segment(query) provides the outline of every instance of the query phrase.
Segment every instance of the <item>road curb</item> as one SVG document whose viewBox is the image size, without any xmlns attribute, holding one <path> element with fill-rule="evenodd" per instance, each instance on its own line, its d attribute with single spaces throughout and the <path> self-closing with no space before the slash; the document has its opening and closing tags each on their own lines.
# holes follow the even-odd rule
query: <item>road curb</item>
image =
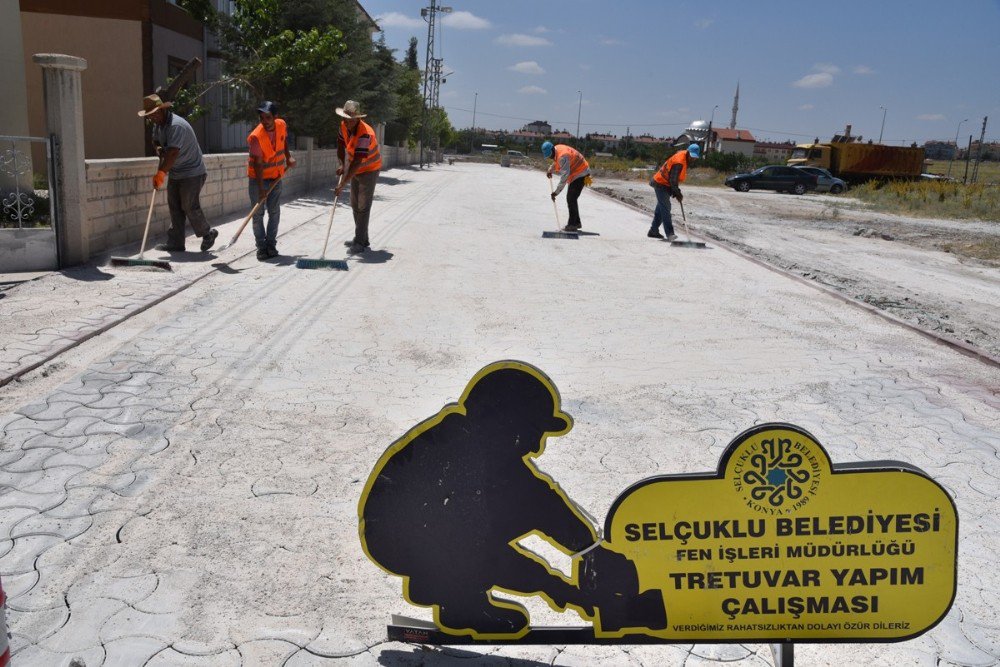
<svg viewBox="0 0 1000 667">
<path fill-rule="evenodd" d="M 949 347 L 962 354 L 1000 369 L 1000 358 L 995 357 L 964 342 L 935 332 L 905 320 L 865 302 L 846 295 L 830 287 L 823 285 L 754 256 L 725 241 L 701 232 L 690 236 L 709 241 L 723 249 L 737 255 L 764 268 L 787 277 L 886 320 L 915 332 L 940 344 Z M 593 189 L 593 193 L 641 213 L 650 214 L 648 210 L 621 200 L 608 194 Z"/>
</svg>

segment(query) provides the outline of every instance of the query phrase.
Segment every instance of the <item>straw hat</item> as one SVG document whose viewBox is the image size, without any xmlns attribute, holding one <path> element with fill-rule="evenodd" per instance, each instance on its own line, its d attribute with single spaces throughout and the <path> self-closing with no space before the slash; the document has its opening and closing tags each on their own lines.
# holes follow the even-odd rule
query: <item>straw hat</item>
<svg viewBox="0 0 1000 667">
<path fill-rule="evenodd" d="M 173 107 L 172 102 L 163 102 L 159 96 L 154 94 L 144 97 L 142 101 L 144 109 L 138 112 L 138 117 L 147 117 L 161 109 L 167 109 Z"/>
<path fill-rule="evenodd" d="M 360 104 L 353 100 L 348 100 L 343 107 L 336 108 L 336 113 L 340 116 L 347 119 L 358 119 L 366 117 L 368 114 L 360 114 Z"/>
</svg>

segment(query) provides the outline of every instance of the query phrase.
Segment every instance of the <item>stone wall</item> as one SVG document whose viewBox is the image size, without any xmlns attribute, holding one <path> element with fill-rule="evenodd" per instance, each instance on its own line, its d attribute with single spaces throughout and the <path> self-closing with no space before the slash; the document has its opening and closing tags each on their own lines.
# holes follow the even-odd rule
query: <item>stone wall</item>
<svg viewBox="0 0 1000 667">
<path fill-rule="evenodd" d="M 151 179 L 157 164 L 156 158 L 86 160 L 86 234 L 89 239 L 89 252 L 92 257 L 114 247 L 141 240 L 152 191 Z M 210 224 L 223 217 L 249 213 L 251 206 L 248 200 L 246 167 L 247 157 L 245 153 L 204 155 L 208 176 L 201 195 L 201 203 Z M 332 190 L 338 161 L 335 149 L 311 150 L 307 148 L 292 152 L 298 163 L 286 176 L 283 192 L 283 200 L 318 190 Z M 383 170 L 419 162 L 419 151 L 383 146 Z M 165 187 L 158 192 L 151 225 L 151 237 L 164 234 L 169 226 Z"/>
</svg>

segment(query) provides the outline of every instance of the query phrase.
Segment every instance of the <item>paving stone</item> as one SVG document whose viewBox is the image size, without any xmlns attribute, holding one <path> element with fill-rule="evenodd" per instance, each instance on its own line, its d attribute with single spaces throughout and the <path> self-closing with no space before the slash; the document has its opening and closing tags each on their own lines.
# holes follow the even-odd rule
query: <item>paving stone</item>
<svg viewBox="0 0 1000 667">
<path fill-rule="evenodd" d="M 167 642 L 144 636 L 134 636 L 103 643 L 106 654 L 104 667 L 135 667 L 139 665 L 144 665 L 154 656 L 170 646 Z"/>
<path fill-rule="evenodd" d="M 126 607 L 123 601 L 104 598 L 87 598 L 70 603 L 70 617 L 67 623 L 54 634 L 39 643 L 40 647 L 63 652 L 83 652 L 101 644 L 98 634 L 100 629 L 107 619 Z"/>
<path fill-rule="evenodd" d="M 207 656 L 193 656 L 182 653 L 172 648 L 168 648 L 153 656 L 144 667 L 236 667 L 241 665 L 241 658 L 239 653 L 235 648 L 224 652 Z"/>
<path fill-rule="evenodd" d="M 119 640 L 126 640 L 130 637 L 139 636 L 151 638 L 169 644 L 173 644 L 186 627 L 179 614 L 153 614 L 142 612 L 124 605 L 120 610 L 106 619 L 99 631 L 99 639 L 103 644 Z"/>
<path fill-rule="evenodd" d="M 259 640 L 240 644 L 237 648 L 243 665 L 283 665 L 286 659 L 300 650 L 300 646 L 277 640 Z"/>
</svg>

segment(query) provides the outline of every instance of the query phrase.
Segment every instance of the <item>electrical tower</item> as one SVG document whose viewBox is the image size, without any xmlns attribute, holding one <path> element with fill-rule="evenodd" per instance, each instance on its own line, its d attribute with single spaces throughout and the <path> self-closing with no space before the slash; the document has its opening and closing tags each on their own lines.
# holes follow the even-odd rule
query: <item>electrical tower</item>
<svg viewBox="0 0 1000 667">
<path fill-rule="evenodd" d="M 439 97 L 443 59 L 435 57 L 436 14 L 452 12 L 452 8 L 439 6 L 436 0 L 430 0 L 430 6 L 421 9 L 421 15 L 428 24 L 428 33 L 424 73 L 423 92 L 423 105 L 421 117 L 420 168 L 424 167 L 424 147 L 426 140 L 427 113 L 429 109 L 437 108 L 439 104 Z"/>
</svg>

